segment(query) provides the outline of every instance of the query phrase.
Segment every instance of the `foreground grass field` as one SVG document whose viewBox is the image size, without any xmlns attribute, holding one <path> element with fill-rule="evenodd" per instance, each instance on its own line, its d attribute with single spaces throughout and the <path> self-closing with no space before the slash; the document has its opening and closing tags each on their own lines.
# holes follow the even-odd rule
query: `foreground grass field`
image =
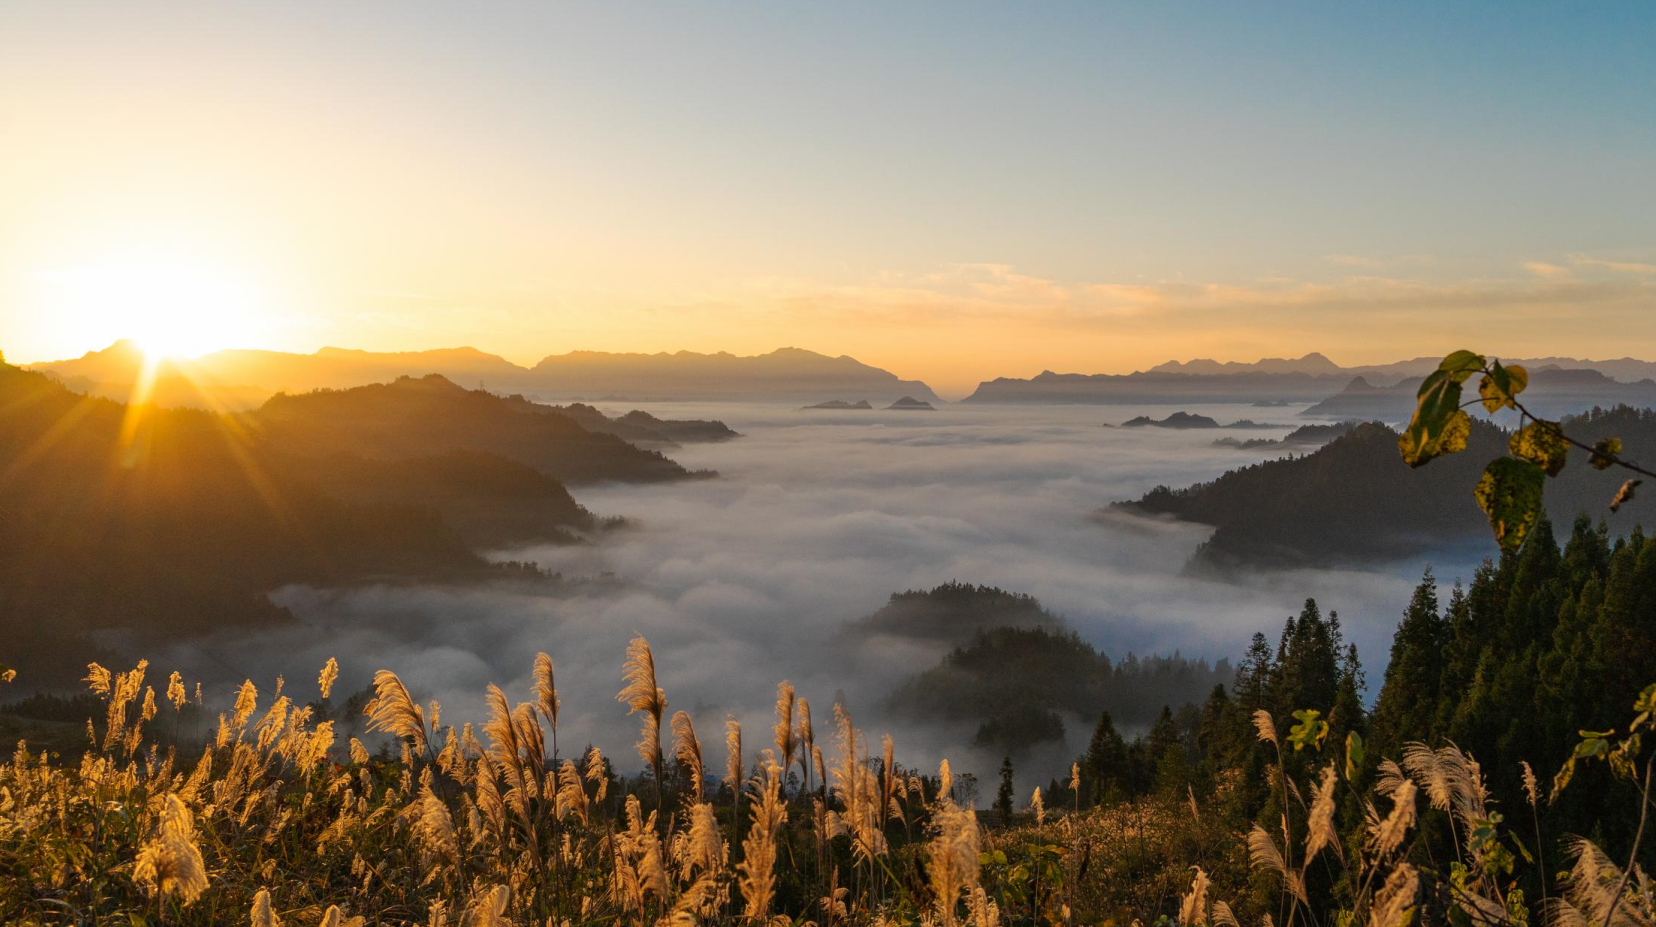
<svg viewBox="0 0 1656 927">
<path fill-rule="evenodd" d="M 1249 772 L 1228 770 L 1207 787 L 1082 807 L 1078 767 L 1064 789 L 1072 806 L 1047 808 L 1040 791 L 988 828 L 957 788 L 946 762 L 935 773 L 902 767 L 889 737 L 873 745 L 836 706 L 827 763 L 806 701 L 781 684 L 775 724 L 757 748 L 734 721 L 726 723 L 723 765 L 710 765 L 687 713 L 669 715 L 648 644 L 637 638 L 627 652 L 619 701 L 640 718 L 642 776 L 623 778 L 595 748 L 566 759 L 556 749 L 559 707 L 552 660 L 538 655 L 529 699 L 515 704 L 491 685 L 483 728 L 443 726 L 438 704 L 420 705 L 394 673 L 380 671 L 365 716 L 379 753 L 322 719 L 338 669 L 331 660 L 318 679 L 319 700 L 304 706 L 280 685 L 264 700 L 249 681 L 198 755 L 160 746 L 168 716 L 202 709 L 176 672 L 157 691 L 144 664 L 117 674 L 92 664 L 87 680 L 103 709 L 80 733 L 89 743 L 78 761 L 19 745 L 0 773 L 0 924 L 506 925 L 625 924 L 914 924 L 943 925 L 1146 923 L 1405 927 L 1417 923 L 1648 927 L 1655 911 L 1647 878 L 1631 860 L 1619 866 L 1588 840 L 1568 840 L 1570 860 L 1535 861 L 1542 839 L 1519 838 L 1494 805 L 1477 762 L 1452 746 L 1411 745 L 1400 759 L 1367 763 L 1359 738 L 1331 745 L 1317 711 L 1300 712 L 1284 734 L 1265 711 L 1252 720 L 1272 763 L 1253 775 L 1268 798 L 1249 820 L 1240 815 Z M 1640 819 L 1649 802 L 1650 761 L 1638 742 L 1656 697 L 1647 689 L 1626 737 L 1590 736 L 1576 752 L 1581 763 L 1602 759 L 1641 788 Z M 1527 797 L 1504 807 L 1511 818 L 1548 800 L 1526 766 Z M 1540 866 L 1546 898 L 1526 898 L 1517 877 Z M 1575 760 L 1552 785 L 1565 788 Z M 61 743 L 63 724 L 42 728 Z"/>
</svg>

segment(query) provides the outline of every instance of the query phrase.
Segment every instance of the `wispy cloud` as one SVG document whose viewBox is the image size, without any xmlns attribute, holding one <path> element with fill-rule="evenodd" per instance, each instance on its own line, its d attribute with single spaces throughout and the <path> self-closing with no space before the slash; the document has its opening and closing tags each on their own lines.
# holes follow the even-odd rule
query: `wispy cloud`
<svg viewBox="0 0 1656 927">
<path fill-rule="evenodd" d="M 1577 266 L 1597 268 L 1626 274 L 1649 275 L 1656 275 L 1656 264 L 1607 260 L 1594 258 L 1584 254 L 1571 254 L 1570 259 L 1571 263 Z"/>
<path fill-rule="evenodd" d="M 1567 281 L 1573 279 L 1574 275 L 1569 268 L 1556 264 L 1537 261 L 1524 262 L 1523 266 L 1535 276 L 1543 280 L 1554 281 Z"/>
</svg>

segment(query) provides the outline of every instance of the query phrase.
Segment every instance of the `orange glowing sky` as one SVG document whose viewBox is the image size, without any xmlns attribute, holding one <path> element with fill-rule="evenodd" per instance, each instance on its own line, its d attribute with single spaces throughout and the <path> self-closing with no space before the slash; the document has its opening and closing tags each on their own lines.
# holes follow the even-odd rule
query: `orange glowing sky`
<svg viewBox="0 0 1656 927">
<path fill-rule="evenodd" d="M 1054 4 L 1037 17 L 1008 5 L 522 5 L 463 8 L 421 3 L 80 5 L 19 2 L 0 7 L 0 349 L 17 362 L 70 357 L 126 336 L 181 355 L 237 345 L 308 351 L 327 344 L 391 351 L 467 344 L 525 363 L 566 350 L 763 352 L 785 345 L 849 354 L 959 396 L 982 379 L 1056 371 L 1119 372 L 1195 355 L 1247 360 L 1319 350 L 1344 363 L 1382 362 L 1469 346 L 1506 354 L 1656 355 L 1656 114 L 1652 19 L 1635 5 L 1600 10 L 1409 7 L 1327 14 L 1319 7 Z"/>
</svg>

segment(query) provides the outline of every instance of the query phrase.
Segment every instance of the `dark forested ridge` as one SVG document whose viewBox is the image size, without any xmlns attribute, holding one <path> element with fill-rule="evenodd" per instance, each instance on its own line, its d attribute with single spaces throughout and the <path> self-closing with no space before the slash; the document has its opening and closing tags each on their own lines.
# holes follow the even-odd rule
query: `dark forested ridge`
<svg viewBox="0 0 1656 927">
<path fill-rule="evenodd" d="M 1396 432 L 1375 422 L 1361 425 L 1312 453 L 1282 457 L 1230 471 L 1214 481 L 1175 491 L 1162 485 L 1135 502 L 1117 504 L 1126 511 L 1165 515 L 1216 526 L 1215 534 L 1196 554 L 1198 564 L 1220 567 L 1324 565 L 1412 557 L 1443 545 L 1475 543 L 1488 538 L 1488 521 L 1471 494 L 1487 461 L 1505 452 L 1508 434 L 1490 424 L 1475 420 L 1466 452 L 1439 460 L 1428 467 L 1411 469 L 1399 458 Z M 1575 465 L 1546 483 L 1546 505 L 1554 520 L 1567 523 L 1582 511 L 1606 518 L 1613 533 L 1624 533 L 1638 517 L 1636 504 L 1612 515 L 1605 507 L 1624 477 Z M 1620 436 L 1631 459 L 1656 458 L 1656 413 L 1624 406 L 1609 410 L 1597 409 L 1562 421 L 1567 433 L 1590 444 L 1606 436 Z"/>
<path fill-rule="evenodd" d="M 82 669 L 90 646 L 62 646 L 62 641 L 96 629 L 125 628 L 156 634 L 193 633 L 229 625 L 280 622 L 288 616 L 265 597 L 269 590 L 288 583 L 340 583 L 380 577 L 481 578 L 497 574 L 473 550 L 516 541 L 570 541 L 598 524 L 557 479 L 526 464 L 486 449 L 444 447 L 467 436 L 414 402 L 388 408 L 319 401 L 294 414 L 278 408 L 274 427 L 198 410 L 132 407 L 71 392 L 44 375 L 0 364 L 0 593 L 0 632 L 38 683 L 60 678 L 75 666 L 52 663 L 58 653 Z M 569 421 L 564 446 L 597 447 L 605 453 L 581 458 L 588 469 L 614 459 L 657 468 L 674 464 L 608 436 L 592 436 Z M 485 420 L 479 433 L 509 447 L 532 448 L 547 427 L 566 427 L 552 419 L 513 413 L 532 435 L 514 445 L 502 419 Z M 429 424 L 435 436 L 423 443 L 413 434 Z M 363 456 L 341 448 L 366 447 L 386 456 Z M 277 435 L 297 439 L 281 446 L 270 443 Z M 346 439 L 358 428 L 361 442 Z"/>
<path fill-rule="evenodd" d="M 723 441 L 741 436 L 723 422 L 716 420 L 682 420 L 662 419 L 645 411 L 636 409 L 619 416 L 610 416 L 590 404 L 577 402 L 561 405 L 536 403 L 518 393 L 505 398 L 518 411 L 568 416 L 589 431 L 613 435 L 631 443 L 647 447 L 669 449 L 684 443 Z"/>
<path fill-rule="evenodd" d="M 1064 625 L 1063 619 L 1047 610 L 1033 596 L 1006 591 L 996 587 L 951 581 L 928 590 L 911 590 L 891 594 L 887 604 L 871 615 L 846 625 L 843 636 L 856 639 L 870 634 L 932 640 L 953 644 L 966 643 L 977 633 L 991 628 L 1004 627 L 1057 629 Z"/>
<path fill-rule="evenodd" d="M 522 400 L 514 401 L 480 390 L 467 390 L 440 376 L 432 375 L 340 390 L 320 390 L 298 395 L 280 394 L 244 417 L 248 430 L 268 444 L 305 457 L 344 452 L 393 459 L 445 453 L 456 450 L 484 450 L 524 463 L 569 484 L 604 480 L 649 481 L 681 479 L 696 476 L 657 451 L 639 448 L 612 434 L 591 432 L 569 416 L 548 410 L 524 411 Z"/>
<path fill-rule="evenodd" d="M 1036 598 L 988 586 L 951 582 L 929 590 L 893 594 L 889 603 L 873 615 L 846 627 L 858 637 L 869 633 L 954 642 L 954 646 L 936 666 L 909 679 L 890 696 L 889 707 L 900 716 L 933 721 L 977 723 L 976 742 L 979 747 L 1019 755 L 1038 744 L 1065 739 L 1064 715 L 1091 718 L 1108 709 L 1126 725 L 1149 726 L 1163 708 L 1198 701 L 1217 683 L 1229 681 L 1232 669 L 1225 660 L 1216 665 L 1178 655 L 1142 657 L 1130 653 L 1116 662 L 1066 628 L 1063 618 L 1045 609 Z"/>
</svg>

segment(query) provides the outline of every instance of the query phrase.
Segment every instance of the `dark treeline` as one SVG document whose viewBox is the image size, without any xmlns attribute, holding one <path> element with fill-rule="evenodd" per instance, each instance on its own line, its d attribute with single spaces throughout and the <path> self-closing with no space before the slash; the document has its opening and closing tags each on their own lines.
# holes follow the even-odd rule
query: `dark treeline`
<svg viewBox="0 0 1656 927">
<path fill-rule="evenodd" d="M 1338 618 L 1310 599 L 1274 642 L 1258 634 L 1228 684 L 1216 686 L 1200 707 L 1164 708 L 1149 732 L 1130 740 L 1119 731 L 1120 715 L 1102 713 L 1087 748 L 1078 758 L 1082 794 L 1055 779 L 1047 787 L 1049 806 L 1102 805 L 1148 796 L 1195 801 L 1195 796 L 1226 796 L 1220 806 L 1200 809 L 1244 830 L 1253 822 L 1280 827 L 1280 794 L 1274 784 L 1275 749 L 1259 737 L 1252 715 L 1265 709 L 1285 738 L 1308 708 L 1330 727 L 1318 747 L 1285 752 L 1288 776 L 1303 783 L 1319 767 L 1346 757 L 1349 733 L 1366 759 L 1353 786 L 1372 787 L 1378 762 L 1401 759 L 1408 744 L 1454 745 L 1476 760 L 1491 796 L 1537 862 L 1520 866 L 1515 877 L 1533 898 L 1568 861 L 1562 842 L 1573 835 L 1589 836 L 1616 853 L 1626 853 L 1638 822 L 1638 789 L 1600 765 L 1581 766 L 1569 788 L 1550 796 L 1552 781 L 1586 731 L 1614 731 L 1625 726 L 1642 688 L 1656 682 L 1656 541 L 1636 528 L 1625 538 L 1613 539 L 1606 525 L 1581 517 L 1561 546 L 1544 520 L 1520 551 L 1486 563 L 1440 602 L 1437 579 L 1428 568 L 1397 626 L 1387 670 L 1372 710 L 1363 709 L 1364 673 L 1354 647 L 1344 643 Z M 1446 872 L 1441 863 L 1456 853 L 1440 834 L 1414 847 L 1422 871 Z M 1337 905 L 1351 886 L 1311 882 L 1312 895 Z M 1341 807 L 1341 831 L 1354 840 L 1364 821 L 1354 807 Z M 1534 772 L 1538 786 L 1532 835 L 1524 763 Z M 1217 789 L 1219 782 L 1240 780 L 1241 788 Z"/>
<path fill-rule="evenodd" d="M 1485 421 L 1474 419 L 1466 453 L 1444 457 L 1429 467 L 1412 469 L 1398 456 L 1398 432 L 1378 423 L 1362 424 L 1312 453 L 1287 456 L 1232 470 L 1212 481 L 1180 489 L 1159 486 L 1139 500 L 1118 505 L 1128 511 L 1173 516 L 1218 528 L 1194 558 L 1202 565 L 1229 568 L 1320 565 L 1418 557 L 1427 549 L 1455 543 L 1481 544 L 1488 535 L 1488 520 L 1470 493 L 1490 458 L 1505 455 L 1509 434 Z M 1572 465 L 1547 484 L 1547 511 L 1562 524 L 1581 511 L 1602 511 L 1616 533 L 1626 533 L 1636 516 L 1631 510 L 1613 514 L 1603 510 L 1625 475 Z M 1620 436 L 1631 459 L 1648 459 L 1656 454 L 1656 411 L 1620 406 L 1610 410 L 1596 409 L 1561 421 L 1567 434 L 1589 444 L 1609 436 Z"/>
<path fill-rule="evenodd" d="M 677 469 L 669 460 L 606 435 L 593 435 L 562 415 L 518 413 L 500 398 L 426 380 L 275 400 L 269 411 L 242 418 L 198 410 L 132 406 L 73 393 L 47 376 L 0 363 L 0 634 L 16 664 L 38 686 L 74 684 L 90 658 L 119 663 L 123 659 L 91 644 L 88 634 L 108 628 L 168 636 L 290 619 L 266 594 L 288 583 L 335 584 L 396 577 L 467 581 L 498 576 L 536 578 L 531 570 L 492 567 L 473 552 L 483 546 L 522 540 L 574 541 L 574 533 L 602 526 L 547 468 L 559 460 L 589 474 L 612 458 Z"/>
<path fill-rule="evenodd" d="M 1065 737 L 1064 715 L 1093 718 L 1106 711 L 1128 726 L 1146 727 L 1167 713 L 1164 705 L 1184 705 L 1233 673 L 1227 660 L 1214 665 L 1180 655 L 1140 657 L 1130 653 L 1116 662 L 1071 631 L 1040 627 L 999 627 L 977 631 L 970 642 L 951 651 L 939 665 L 912 678 L 893 695 L 890 703 L 897 713 L 932 719 L 978 722 L 974 743 L 984 749 L 1018 755 L 1042 743 L 1061 742 Z"/>
</svg>

